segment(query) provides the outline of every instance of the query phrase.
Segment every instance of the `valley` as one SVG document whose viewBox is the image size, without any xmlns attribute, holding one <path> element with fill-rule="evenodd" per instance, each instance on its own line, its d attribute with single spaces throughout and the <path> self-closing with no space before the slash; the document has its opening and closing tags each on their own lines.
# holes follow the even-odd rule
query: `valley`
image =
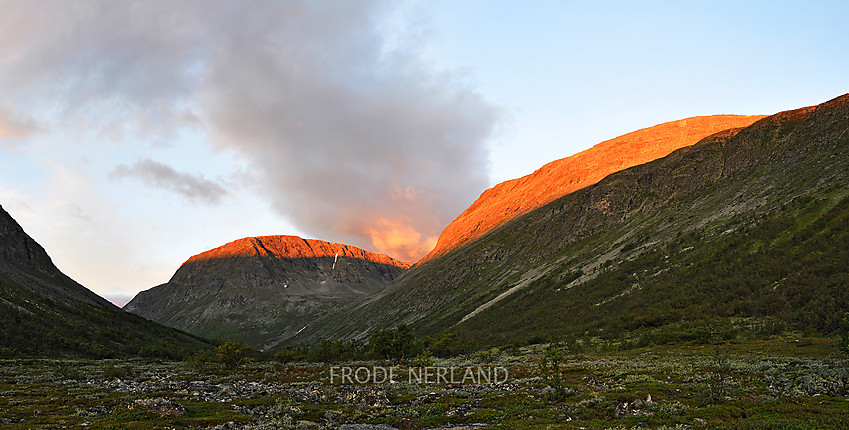
<svg viewBox="0 0 849 430">
<path fill-rule="evenodd" d="M 505 428 L 629 429 L 840 429 L 849 421 L 849 168 L 849 94 L 818 105 L 761 117 L 729 117 L 736 125 L 718 131 L 704 125 L 685 131 L 693 118 L 642 130 L 598 145 L 583 158 L 613 152 L 631 138 L 664 146 L 655 157 L 623 164 L 598 178 L 578 175 L 580 186 L 556 192 L 542 186 L 564 178 L 557 167 L 577 163 L 565 158 L 512 185 L 495 186 L 458 218 L 455 228 L 471 215 L 488 219 L 423 259 L 412 264 L 348 245 L 284 235 L 245 237 L 188 258 L 168 282 L 141 292 L 121 310 L 59 271 L 46 252 L 5 210 L 0 215 L 0 427 L 5 428 L 343 429 L 357 430 Z M 502 369 L 506 378 L 459 380 L 438 377 L 477 370 Z M 358 380 L 358 368 L 367 372 L 402 375 L 395 380 Z M 694 141 L 669 139 L 670 129 Z M 404 375 L 432 375 L 419 381 Z M 514 196 L 487 201 L 493 194 Z"/>
</svg>

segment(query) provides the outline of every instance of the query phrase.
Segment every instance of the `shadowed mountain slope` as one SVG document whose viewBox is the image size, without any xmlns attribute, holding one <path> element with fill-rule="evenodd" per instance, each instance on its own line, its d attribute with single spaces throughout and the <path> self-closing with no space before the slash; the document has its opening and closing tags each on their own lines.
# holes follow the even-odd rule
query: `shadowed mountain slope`
<svg viewBox="0 0 849 430">
<path fill-rule="evenodd" d="M 210 345 L 192 336 L 127 313 L 87 289 L 59 271 L 43 248 L 23 231 L 20 225 L 4 210 L 0 207 L 0 323 L 0 356 L 22 356 L 52 357 L 65 356 L 92 357 L 123 357 L 139 355 L 177 358 L 197 348 Z"/>
<path fill-rule="evenodd" d="M 260 348 L 269 348 L 289 338 L 316 318 L 345 303 L 378 292 L 410 266 L 387 256 L 340 244 L 289 236 L 265 236 L 241 239 L 191 257 L 177 271 L 168 283 L 141 292 L 123 308 L 127 311 L 206 337 L 238 337 Z"/>
<path fill-rule="evenodd" d="M 373 330 L 391 328 L 402 322 L 425 334 L 449 330 L 483 343 L 507 343 L 540 336 L 554 338 L 570 335 L 598 335 L 733 316 L 773 318 L 827 334 L 839 329 L 840 318 L 849 301 L 849 94 L 819 105 L 769 116 L 745 128 L 719 132 L 663 158 L 609 175 L 597 184 L 575 191 L 509 222 L 458 249 L 412 268 L 382 291 L 318 321 L 292 340 L 304 343 L 336 338 L 362 338 Z"/>
<path fill-rule="evenodd" d="M 427 261 L 454 249 L 486 233 L 512 219 L 548 203 L 557 198 L 595 183 L 612 173 L 666 156 L 674 150 L 694 144 L 703 138 L 723 130 L 748 126 L 764 116 L 715 115 L 694 117 L 665 123 L 643 129 L 603 142 L 572 156 L 548 163 L 533 173 L 520 178 L 503 182 L 483 192 L 475 202 L 442 231 L 435 247 L 422 261 Z"/>
</svg>

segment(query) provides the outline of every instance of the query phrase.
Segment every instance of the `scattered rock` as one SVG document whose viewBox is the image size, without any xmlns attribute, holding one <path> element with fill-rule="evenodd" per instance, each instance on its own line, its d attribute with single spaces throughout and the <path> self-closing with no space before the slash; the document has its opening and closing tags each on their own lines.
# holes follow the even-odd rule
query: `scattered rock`
<svg viewBox="0 0 849 430">
<path fill-rule="evenodd" d="M 218 425 L 212 428 L 211 430 L 240 430 L 245 429 L 246 426 L 244 424 L 231 421 L 223 424 Z"/>
<path fill-rule="evenodd" d="M 631 402 L 622 402 L 617 404 L 614 408 L 614 418 L 621 419 L 630 416 L 649 416 L 653 415 L 653 411 L 640 409 L 650 405 L 651 400 L 650 397 L 645 401 L 641 399 L 637 399 Z"/>
<path fill-rule="evenodd" d="M 344 424 L 339 427 L 339 430 L 398 430 L 398 428 L 383 424 Z"/>
<path fill-rule="evenodd" d="M 185 407 L 171 400 L 163 398 L 148 398 L 146 399 L 138 399 L 134 401 L 134 406 L 140 407 L 150 412 L 158 413 L 160 416 L 171 415 L 178 416 L 184 414 L 186 410 Z"/>
<path fill-rule="evenodd" d="M 627 402 L 623 402 L 618 404 L 617 404 L 614 409 L 614 417 L 618 419 L 624 418 L 628 415 L 629 403 Z"/>
<path fill-rule="evenodd" d="M 463 404 L 456 407 L 450 409 L 444 414 L 447 416 L 465 416 L 475 409 L 477 409 L 474 405 L 470 404 Z"/>
<path fill-rule="evenodd" d="M 428 393 L 430 394 L 420 396 L 415 399 L 411 401 L 411 406 L 419 406 L 425 404 L 432 403 L 439 399 L 442 395 L 435 393 Z"/>
<path fill-rule="evenodd" d="M 390 403 L 386 395 L 385 391 L 376 387 L 341 387 L 338 389 L 340 401 L 347 403 L 375 407 L 385 406 Z"/>
<path fill-rule="evenodd" d="M 453 430 L 469 430 L 473 429 L 489 427 L 489 424 L 479 423 L 472 423 L 470 424 L 451 424 L 435 427 L 430 427 L 423 429 L 426 430 L 448 429 Z"/>
<path fill-rule="evenodd" d="M 588 377 L 583 378 L 588 384 L 591 388 L 598 390 L 609 390 L 609 386 L 605 383 L 600 381 L 596 381 L 593 377 L 588 376 Z"/>
</svg>

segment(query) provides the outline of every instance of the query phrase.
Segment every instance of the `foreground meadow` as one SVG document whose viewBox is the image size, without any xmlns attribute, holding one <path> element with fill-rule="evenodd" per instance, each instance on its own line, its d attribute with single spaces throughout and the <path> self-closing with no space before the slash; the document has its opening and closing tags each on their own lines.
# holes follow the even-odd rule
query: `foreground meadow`
<svg viewBox="0 0 849 430">
<path fill-rule="evenodd" d="M 277 429 L 419 429 L 423 428 L 586 429 L 626 428 L 833 429 L 849 427 L 849 373 L 846 356 L 837 353 L 829 340 L 816 338 L 735 341 L 720 345 L 676 344 L 624 350 L 598 350 L 575 353 L 550 345 L 532 345 L 501 350 L 494 349 L 449 359 L 431 358 L 420 365 L 438 368 L 505 368 L 509 374 L 506 382 L 450 383 L 409 381 L 405 365 L 396 367 L 404 376 L 378 384 L 340 383 L 337 374 L 331 375 L 333 366 L 378 368 L 391 366 L 389 362 L 325 363 L 281 363 L 254 360 L 230 369 L 216 364 L 130 360 L 57 361 L 53 360 L 8 360 L 0 362 L 0 427 L 9 429 L 56 428 L 148 429 L 152 428 Z"/>
</svg>

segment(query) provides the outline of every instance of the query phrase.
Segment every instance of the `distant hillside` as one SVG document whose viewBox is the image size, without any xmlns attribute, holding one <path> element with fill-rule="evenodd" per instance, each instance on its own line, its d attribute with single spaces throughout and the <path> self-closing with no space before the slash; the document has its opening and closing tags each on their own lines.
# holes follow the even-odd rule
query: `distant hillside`
<svg viewBox="0 0 849 430">
<path fill-rule="evenodd" d="M 703 138 L 723 130 L 748 126 L 764 116 L 715 115 L 695 117 L 661 124 L 629 133 L 601 143 L 572 156 L 548 163 L 533 173 L 520 178 L 501 183 L 483 192 L 475 202 L 442 231 L 435 247 L 421 262 L 427 261 L 456 248 L 527 212 L 542 206 L 562 196 L 595 183 L 612 173 L 663 157 L 680 148 L 692 145 Z"/>
<path fill-rule="evenodd" d="M 406 323 L 422 334 L 453 330 L 471 341 L 494 344 L 570 336 L 616 337 L 626 332 L 660 328 L 684 332 L 727 317 L 752 318 L 825 334 L 839 333 L 842 314 L 849 306 L 849 101 L 849 94 L 817 106 L 779 113 L 744 128 L 722 131 L 658 160 L 615 173 L 596 184 L 574 192 L 515 219 L 460 248 L 415 267 L 385 289 L 319 321 L 292 340 L 307 343 L 330 338 L 362 338 L 372 331 Z"/>
<path fill-rule="evenodd" d="M 0 328 L 0 356 L 7 357 L 25 356 L 30 357 L 124 357 L 141 355 L 175 358 L 201 347 L 210 346 L 203 341 L 192 336 L 127 313 L 90 291 L 59 271 L 43 248 L 23 231 L 20 225 L 4 210 L 0 207 Z"/>
<path fill-rule="evenodd" d="M 354 299 L 378 292 L 410 266 L 387 256 L 340 244 L 289 236 L 265 236 L 241 239 L 191 257 L 180 267 L 168 283 L 140 292 L 124 309 L 170 326 L 184 329 L 195 334 L 213 338 L 237 337 L 261 348 L 269 348 L 291 337 L 318 317 Z"/>
</svg>

